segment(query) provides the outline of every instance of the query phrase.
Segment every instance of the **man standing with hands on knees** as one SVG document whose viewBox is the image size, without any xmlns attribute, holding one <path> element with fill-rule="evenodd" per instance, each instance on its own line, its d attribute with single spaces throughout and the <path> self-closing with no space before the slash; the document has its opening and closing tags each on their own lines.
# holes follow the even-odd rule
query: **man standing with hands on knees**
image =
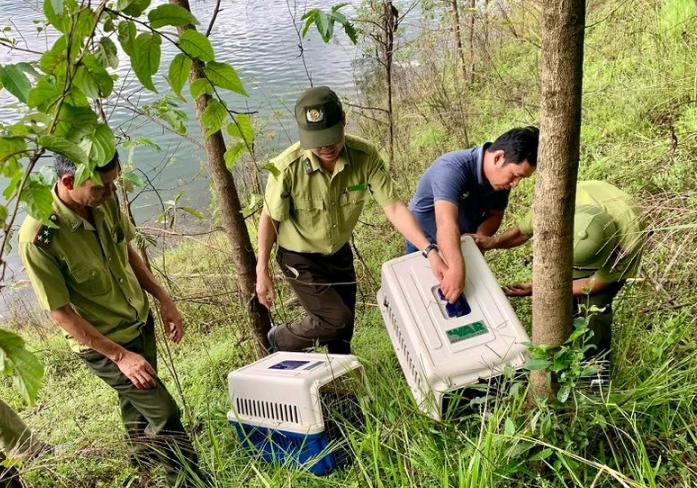
<svg viewBox="0 0 697 488">
<path fill-rule="evenodd" d="M 602 181 L 582 181 L 577 184 L 574 221 L 573 282 L 574 312 L 576 316 L 588 316 L 588 327 L 594 333 L 587 343 L 596 346 L 588 351 L 588 357 L 599 356 L 609 360 L 608 354 L 610 350 L 613 318 L 612 303 L 627 279 L 637 275 L 646 236 L 640 210 L 631 196 L 610 184 Z M 475 236 L 478 247 L 483 250 L 512 248 L 524 244 L 533 236 L 533 213 L 531 209 L 518 225 L 495 237 Z M 509 296 L 529 296 L 533 294 L 532 282 L 507 286 L 503 291 Z M 591 306 L 599 307 L 600 311 L 588 313 Z"/>
<path fill-rule="evenodd" d="M 159 284 L 129 242 L 135 237 L 135 227 L 120 210 L 114 194 L 114 183 L 121 169 L 117 152 L 111 161 L 95 170 L 99 178 L 77 184 L 75 163 L 62 155 L 54 155 L 54 167 L 58 180 L 53 191 L 53 226 L 44 225 L 30 216 L 25 219 L 19 234 L 19 252 L 39 303 L 48 312 L 49 318 L 66 332 L 72 349 L 78 353 L 91 371 L 118 393 L 122 419 L 136 452 L 135 460 L 147 464 L 155 456 L 163 463 L 168 481 L 173 486 L 193 486 L 194 478 L 200 477 L 197 455 L 181 422 L 181 413 L 175 401 L 157 375 L 157 355 L 154 322 L 145 291 L 158 301 L 166 332 L 176 344 L 181 341 L 184 331 L 181 315 L 169 294 Z"/>
<path fill-rule="evenodd" d="M 512 129 L 497 138 L 494 142 L 464 150 L 449 152 L 436 159 L 420 178 L 416 191 L 408 206 L 431 243 L 438 243 L 448 268 L 441 285 L 444 296 L 453 304 L 464 290 L 466 277 L 465 263 L 461 252 L 460 237 L 465 234 L 491 236 L 495 234 L 501 223 L 511 189 L 516 187 L 521 179 L 530 177 L 536 168 L 540 130 L 533 126 Z M 416 250 L 411 242 L 407 242 L 406 252 L 410 253 Z"/>
<path fill-rule="evenodd" d="M 435 246 L 431 245 L 407 207 L 397 198 L 392 181 L 376 148 L 366 141 L 345 133 L 346 114 L 337 95 L 326 86 L 307 89 L 296 102 L 295 113 L 300 139 L 272 161 L 280 173 L 269 175 L 258 233 L 257 295 L 263 305 L 270 308 L 275 298 L 273 283 L 269 273 L 269 259 L 274 242 L 278 245 L 276 259 L 308 315 L 298 323 L 274 326 L 268 334 L 272 348 L 287 351 L 298 351 L 326 344 L 330 353 L 350 354 L 354 325 L 357 284 L 352 252 L 349 241 L 369 193 L 374 197 L 396 229 L 419 248 L 431 264 L 433 273 L 440 282 L 447 269 Z"/>
</svg>

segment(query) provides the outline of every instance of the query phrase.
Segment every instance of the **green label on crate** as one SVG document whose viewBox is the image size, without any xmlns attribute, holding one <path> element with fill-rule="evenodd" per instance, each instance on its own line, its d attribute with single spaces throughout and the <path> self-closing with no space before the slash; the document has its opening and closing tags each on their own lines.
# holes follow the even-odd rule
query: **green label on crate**
<svg viewBox="0 0 697 488">
<path fill-rule="evenodd" d="M 449 330 L 446 333 L 451 344 L 452 344 L 479 336 L 488 332 L 487 328 L 480 320 L 479 321 Z"/>
</svg>

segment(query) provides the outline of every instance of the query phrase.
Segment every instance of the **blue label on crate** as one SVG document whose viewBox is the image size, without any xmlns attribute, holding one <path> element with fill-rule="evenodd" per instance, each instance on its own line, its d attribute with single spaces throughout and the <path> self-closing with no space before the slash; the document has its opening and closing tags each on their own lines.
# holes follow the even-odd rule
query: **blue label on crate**
<svg viewBox="0 0 697 488">
<path fill-rule="evenodd" d="M 287 360 L 275 364 L 269 367 L 269 369 L 288 370 L 293 370 L 298 368 L 309 363 L 309 361 Z"/>
</svg>

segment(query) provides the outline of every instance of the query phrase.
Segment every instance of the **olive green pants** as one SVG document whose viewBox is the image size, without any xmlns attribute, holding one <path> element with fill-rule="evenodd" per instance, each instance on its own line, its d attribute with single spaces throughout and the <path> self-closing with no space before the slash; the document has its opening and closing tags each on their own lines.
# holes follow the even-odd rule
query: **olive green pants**
<svg viewBox="0 0 697 488">
<path fill-rule="evenodd" d="M 171 486 L 193 486 L 193 480 L 199 475 L 198 458 L 189 438 L 181 422 L 181 413 L 179 408 L 162 381 L 158 378 L 155 387 L 148 389 L 137 389 L 133 384 L 110 359 L 95 351 L 89 351 L 81 354 L 91 371 L 115 390 L 118 394 L 121 410 L 121 417 L 136 452 L 136 459 L 146 466 L 151 465 L 153 460 L 159 460 L 164 465 L 168 481 Z M 153 319 L 150 317 L 138 338 L 124 345 L 127 350 L 140 354 L 157 370 L 157 354 Z M 192 476 L 190 472 L 197 474 Z"/>
<path fill-rule="evenodd" d="M 576 317 L 587 317 L 588 323 L 588 328 L 593 332 L 593 336 L 587 340 L 587 344 L 595 347 L 590 349 L 586 353 L 587 359 L 598 356 L 604 356 L 607 360 L 611 349 L 612 339 L 613 309 L 612 306 L 614 298 L 622 288 L 625 282 L 622 281 L 613 283 L 599 293 L 592 295 L 586 295 L 574 298 L 574 313 Z M 593 305 L 602 310 L 601 312 L 591 312 L 590 309 Z"/>
<path fill-rule="evenodd" d="M 17 457 L 24 460 L 32 458 L 40 454 L 45 446 L 33 433 L 26 425 L 15 411 L 0 398 L 0 463 L 5 460 L 4 452 L 11 458 Z M 23 486 L 20 480 L 18 471 L 13 468 L 5 468 L 0 466 L 0 488 L 14 488 Z"/>
<path fill-rule="evenodd" d="M 348 243 L 331 256 L 314 253 L 298 253 L 279 247 L 277 253 L 277 261 L 308 316 L 297 323 L 280 325 L 276 332 L 276 339 L 279 349 L 283 351 L 301 351 L 319 344 L 327 345 L 329 354 L 350 354 L 354 326 L 357 286 L 352 250 Z"/>
</svg>

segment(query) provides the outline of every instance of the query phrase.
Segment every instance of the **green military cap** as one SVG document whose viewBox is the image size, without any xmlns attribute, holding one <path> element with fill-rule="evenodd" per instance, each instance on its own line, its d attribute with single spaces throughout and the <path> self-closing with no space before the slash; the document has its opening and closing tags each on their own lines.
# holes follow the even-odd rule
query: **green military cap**
<svg viewBox="0 0 697 488">
<path fill-rule="evenodd" d="M 574 279 L 587 277 L 602 267 L 609 259 L 617 243 L 617 228 L 612 217 L 599 207 L 585 204 L 576 207 L 574 220 L 573 273 Z"/>
<path fill-rule="evenodd" d="M 300 96 L 295 107 L 295 114 L 298 127 L 300 142 L 303 149 L 309 149 L 333 145 L 341 142 L 344 134 L 343 113 L 341 102 L 335 92 L 325 86 L 309 88 Z"/>
</svg>

